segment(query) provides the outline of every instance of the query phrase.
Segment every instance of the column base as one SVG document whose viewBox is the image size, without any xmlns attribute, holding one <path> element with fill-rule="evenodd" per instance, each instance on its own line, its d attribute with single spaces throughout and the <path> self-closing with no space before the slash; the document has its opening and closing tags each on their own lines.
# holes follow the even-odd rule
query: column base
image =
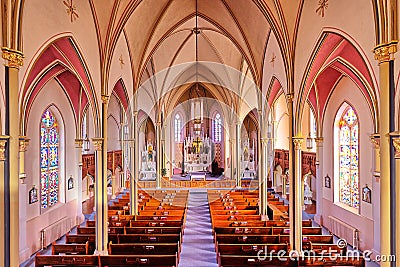
<svg viewBox="0 0 400 267">
<path fill-rule="evenodd" d="M 108 255 L 108 251 L 106 250 L 107 251 L 103 251 L 95 250 L 94 253 L 94 255 L 107 256 Z"/>
<path fill-rule="evenodd" d="M 76 217 L 76 224 L 78 225 L 82 224 L 85 220 L 85 216 L 82 214 L 78 215 Z"/>
<path fill-rule="evenodd" d="M 323 221 L 323 218 L 321 214 L 315 214 L 314 216 L 314 220 L 317 224 L 322 225 Z"/>
<path fill-rule="evenodd" d="M 19 255 L 20 263 L 21 263 L 29 259 L 30 257 L 30 249 L 27 247 L 19 251 Z"/>
<path fill-rule="evenodd" d="M 268 221 L 269 220 L 268 215 L 261 215 L 261 221 Z"/>
</svg>

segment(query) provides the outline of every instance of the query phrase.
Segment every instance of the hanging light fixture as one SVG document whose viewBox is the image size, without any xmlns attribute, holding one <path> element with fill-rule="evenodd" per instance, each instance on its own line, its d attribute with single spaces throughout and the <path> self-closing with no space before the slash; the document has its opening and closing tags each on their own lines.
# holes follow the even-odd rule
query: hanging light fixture
<svg viewBox="0 0 400 267">
<path fill-rule="evenodd" d="M 314 140 L 311 136 L 310 133 L 306 139 L 306 146 L 308 150 L 309 150 L 313 149 L 314 145 Z"/>
<path fill-rule="evenodd" d="M 89 151 L 90 147 L 90 141 L 86 133 L 84 140 L 83 141 L 83 149 L 85 152 Z"/>
</svg>

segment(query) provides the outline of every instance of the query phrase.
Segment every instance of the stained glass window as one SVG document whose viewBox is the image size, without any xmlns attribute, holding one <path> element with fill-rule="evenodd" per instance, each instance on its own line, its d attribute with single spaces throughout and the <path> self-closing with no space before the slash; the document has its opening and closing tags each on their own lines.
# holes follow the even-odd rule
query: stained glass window
<svg viewBox="0 0 400 267">
<path fill-rule="evenodd" d="M 52 206 L 57 203 L 58 199 L 59 179 L 59 130 L 57 120 L 48 108 L 43 114 L 41 118 L 41 127 L 40 157 L 41 161 L 40 165 L 41 173 L 40 191 L 41 199 L 41 204 L 42 210 Z"/>
<path fill-rule="evenodd" d="M 181 132 L 182 124 L 182 120 L 179 114 L 176 114 L 175 119 L 174 129 L 175 135 L 175 142 L 179 143 L 180 141 L 181 143 Z"/>
<path fill-rule="evenodd" d="M 339 201 L 353 208 L 359 208 L 359 129 L 358 118 L 353 108 L 349 106 L 344 111 L 339 121 Z"/>
<path fill-rule="evenodd" d="M 221 142 L 222 140 L 222 119 L 220 114 L 218 112 L 215 116 L 214 121 L 214 142 Z"/>
</svg>

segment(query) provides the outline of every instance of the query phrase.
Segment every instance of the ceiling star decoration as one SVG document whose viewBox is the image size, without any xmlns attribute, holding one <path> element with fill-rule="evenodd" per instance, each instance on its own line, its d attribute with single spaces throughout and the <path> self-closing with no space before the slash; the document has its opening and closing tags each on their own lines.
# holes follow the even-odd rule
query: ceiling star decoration
<svg viewBox="0 0 400 267">
<path fill-rule="evenodd" d="M 274 66 L 274 65 L 276 58 L 276 56 L 273 52 L 272 55 L 270 62 L 272 66 L 273 68 Z"/>
<path fill-rule="evenodd" d="M 328 0 L 319 0 L 318 7 L 316 10 L 316 13 L 322 17 L 324 17 L 325 13 L 325 11 L 328 7 Z"/>
<path fill-rule="evenodd" d="M 67 14 L 70 16 L 71 22 L 72 22 L 78 18 L 79 18 L 79 16 L 76 11 L 77 11 L 76 7 L 73 3 L 73 0 L 69 0 L 65 1 L 65 0 L 63 2 L 66 7 L 67 7 L 66 10 Z"/>
<path fill-rule="evenodd" d="M 123 59 L 122 54 L 121 54 L 118 60 L 119 60 L 121 69 L 123 68 L 124 64 L 125 64 Z"/>
</svg>

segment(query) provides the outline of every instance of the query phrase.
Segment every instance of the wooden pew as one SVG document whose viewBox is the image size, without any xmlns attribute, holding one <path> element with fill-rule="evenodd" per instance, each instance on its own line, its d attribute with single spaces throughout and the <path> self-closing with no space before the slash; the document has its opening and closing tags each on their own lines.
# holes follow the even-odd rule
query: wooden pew
<svg viewBox="0 0 400 267">
<path fill-rule="evenodd" d="M 181 238 L 180 234 L 145 234 L 147 235 L 139 234 L 126 234 L 122 235 L 118 235 L 118 242 L 112 242 L 115 243 L 137 243 L 141 242 L 158 243 L 172 243 L 177 242 L 181 243 Z"/>
<path fill-rule="evenodd" d="M 151 243 L 153 244 L 145 243 L 131 243 L 117 244 L 109 243 L 109 255 L 126 255 L 135 254 L 142 255 L 140 254 L 147 255 L 154 255 L 158 254 L 163 255 L 175 255 L 179 250 L 179 242 L 172 243 Z"/>
<path fill-rule="evenodd" d="M 55 242 L 52 243 L 52 255 L 66 254 L 89 255 L 89 241 L 85 241 L 87 242 L 83 244 L 58 244 Z"/>
<path fill-rule="evenodd" d="M 35 257 L 35 267 L 54 266 L 100 266 L 99 262 L 99 258 L 98 256 L 90 255 L 39 255 L 38 253 Z"/>
<path fill-rule="evenodd" d="M 252 255 L 256 256 L 259 253 L 270 255 L 276 255 L 281 252 L 279 251 L 284 251 L 288 252 L 289 250 L 289 245 L 287 244 L 252 244 L 248 245 L 238 244 L 222 244 L 218 243 L 216 246 L 216 252 L 225 255 Z"/>
<path fill-rule="evenodd" d="M 102 266 L 114 267 L 137 266 L 143 266 L 143 265 L 151 267 L 174 267 L 178 266 L 178 255 L 109 255 L 107 256 L 99 256 L 100 260 L 99 261 Z"/>
</svg>

